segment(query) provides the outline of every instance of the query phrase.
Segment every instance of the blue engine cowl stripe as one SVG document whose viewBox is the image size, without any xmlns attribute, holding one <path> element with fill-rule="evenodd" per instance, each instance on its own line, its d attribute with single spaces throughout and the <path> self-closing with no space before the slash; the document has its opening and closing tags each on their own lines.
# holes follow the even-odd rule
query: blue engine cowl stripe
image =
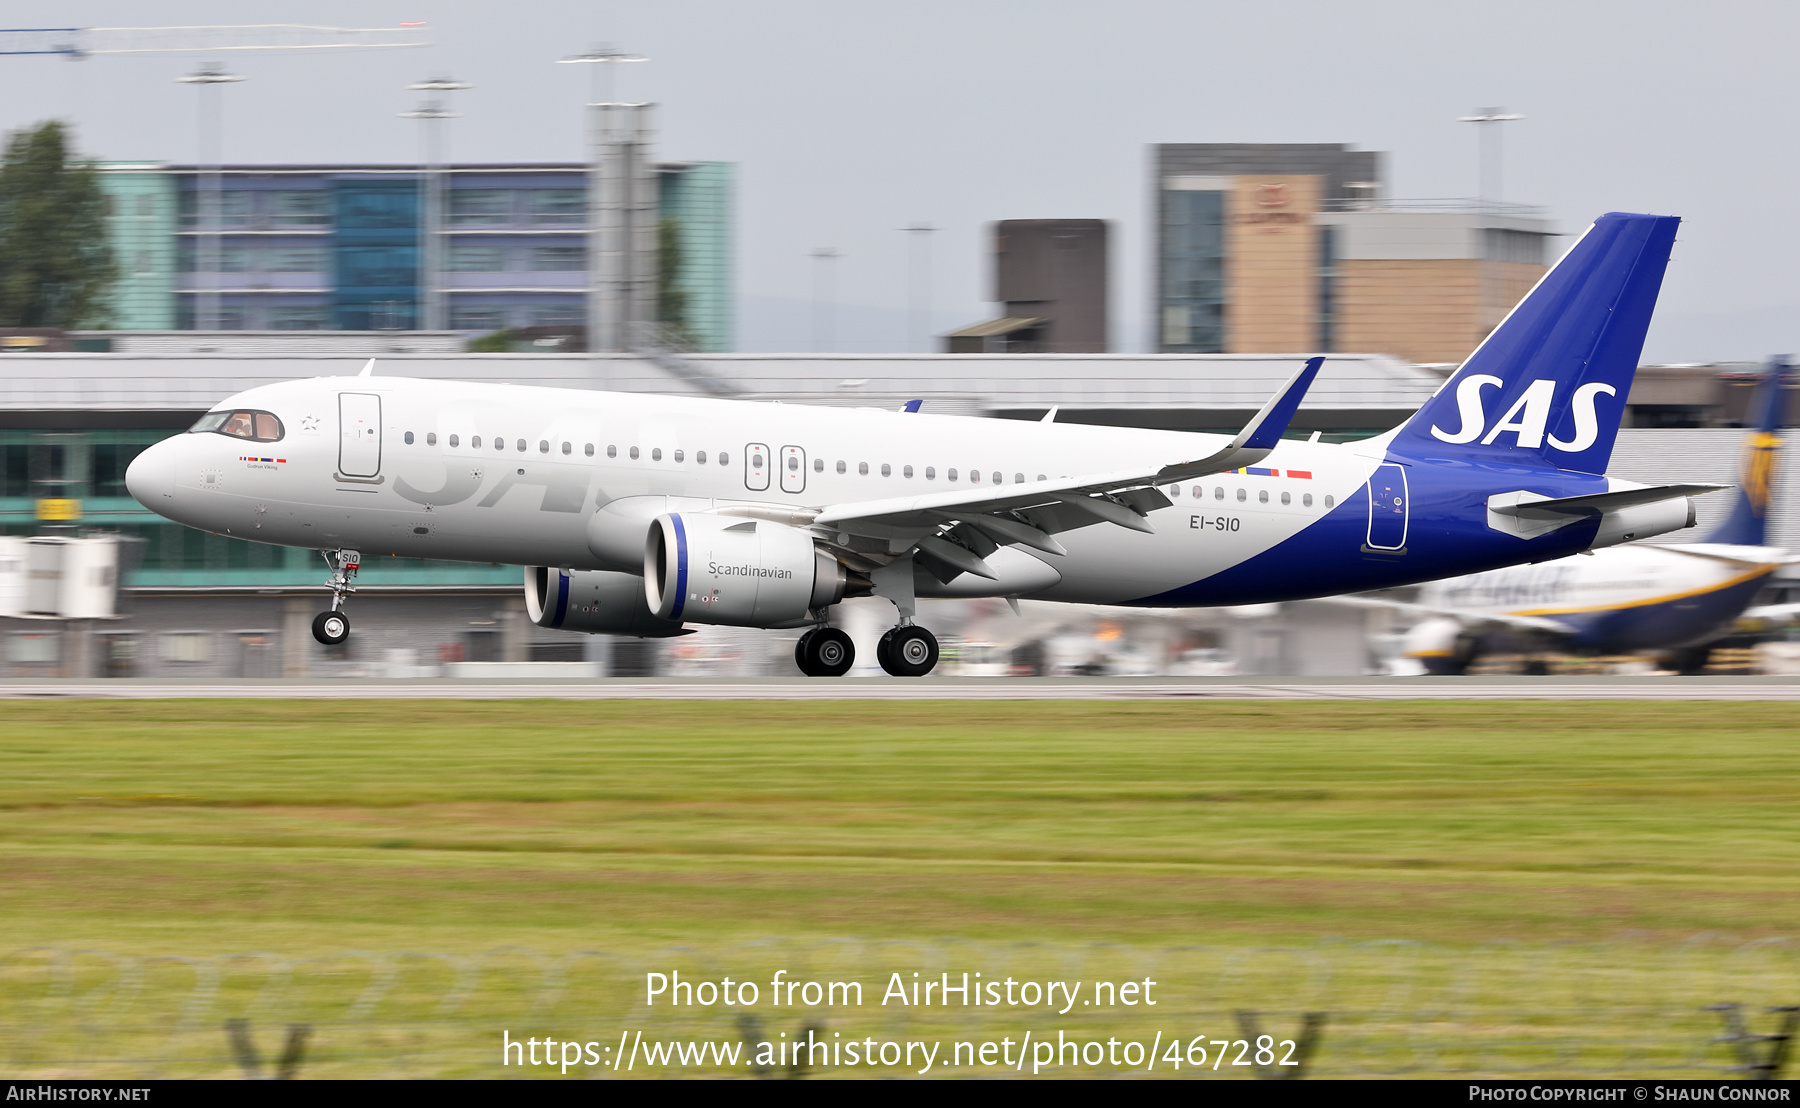
<svg viewBox="0 0 1800 1108">
<path fill-rule="evenodd" d="M 558 596 L 552 625 L 557 628 L 561 627 L 567 612 L 570 577 L 569 571 L 558 570 Z"/>
<path fill-rule="evenodd" d="M 684 525 L 679 514 L 671 514 L 670 518 L 675 532 L 677 568 L 675 586 L 675 599 L 669 618 L 676 621 L 681 619 L 686 599 L 688 570 L 688 552 Z"/>
</svg>

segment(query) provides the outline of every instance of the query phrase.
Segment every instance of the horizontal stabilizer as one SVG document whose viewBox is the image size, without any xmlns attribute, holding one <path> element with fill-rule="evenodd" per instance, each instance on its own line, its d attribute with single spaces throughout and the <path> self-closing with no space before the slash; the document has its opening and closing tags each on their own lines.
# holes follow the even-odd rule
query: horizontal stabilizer
<svg viewBox="0 0 1800 1108">
<path fill-rule="evenodd" d="M 1558 499 L 1542 498 L 1530 492 L 1498 494 L 1489 498 L 1487 506 L 1491 513 L 1527 519 L 1545 519 L 1553 517 L 1577 517 L 1604 513 L 1641 505 L 1717 491 L 1732 486 L 1713 484 L 1679 484 L 1673 485 L 1641 487 Z"/>
</svg>

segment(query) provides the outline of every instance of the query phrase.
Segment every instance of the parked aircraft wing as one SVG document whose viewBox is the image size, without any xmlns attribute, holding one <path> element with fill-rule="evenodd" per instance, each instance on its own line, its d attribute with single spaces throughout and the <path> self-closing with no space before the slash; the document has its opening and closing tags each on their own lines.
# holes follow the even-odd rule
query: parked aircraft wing
<svg viewBox="0 0 1800 1108">
<path fill-rule="evenodd" d="M 1060 548 L 1041 544 L 1048 534 L 1104 521 L 1146 532 L 1153 530 L 1143 516 L 1171 503 L 1156 487 L 1254 464 L 1268 455 L 1278 443 L 1325 359 L 1317 357 L 1308 360 L 1225 447 L 1203 458 L 1169 464 L 1156 469 L 1134 469 L 1073 477 L 833 505 L 822 510 L 814 521 L 822 526 L 874 525 L 886 534 L 921 528 L 934 529 L 947 521 L 966 521 L 985 530 L 983 516 L 1003 520 L 995 532 L 1008 531 L 1002 542 L 1019 542 L 1060 554 Z M 1021 522 L 1037 534 L 1013 536 Z"/>
<path fill-rule="evenodd" d="M 1330 603 L 1342 606 L 1383 609 L 1418 617 L 1445 618 L 1454 620 L 1473 630 L 1485 627 L 1501 627 L 1559 636 L 1571 634 L 1574 629 L 1559 621 L 1543 617 L 1469 611 L 1360 595 L 1347 595 L 1316 599 L 1313 603 Z"/>
<path fill-rule="evenodd" d="M 1653 544 L 1656 548 L 1685 556 L 1743 566 L 1773 565 L 1784 565 L 1800 563 L 1800 555 L 1791 554 L 1781 548 L 1742 546 L 1722 544 L 1698 543 L 1694 544 L 1668 545 Z"/>
</svg>

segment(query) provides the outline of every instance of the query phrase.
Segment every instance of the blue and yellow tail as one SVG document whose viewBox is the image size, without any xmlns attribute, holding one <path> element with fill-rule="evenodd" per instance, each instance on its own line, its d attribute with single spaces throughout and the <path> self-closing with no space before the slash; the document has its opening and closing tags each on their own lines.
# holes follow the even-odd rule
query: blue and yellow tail
<svg viewBox="0 0 1800 1108">
<path fill-rule="evenodd" d="M 1543 466 L 1592 474 L 1606 472 L 1677 229 L 1679 218 L 1613 212 L 1600 217 L 1394 438 L 1393 449 L 1414 456 Z"/>
<path fill-rule="evenodd" d="M 1741 455 L 1738 492 L 1731 513 L 1722 525 L 1706 537 L 1705 542 L 1751 546 L 1766 545 L 1768 508 L 1772 497 L 1775 472 L 1783 439 L 1779 433 L 1784 416 L 1784 389 L 1789 367 L 1782 359 L 1772 359 L 1756 386 L 1745 417 L 1746 434 Z"/>
</svg>

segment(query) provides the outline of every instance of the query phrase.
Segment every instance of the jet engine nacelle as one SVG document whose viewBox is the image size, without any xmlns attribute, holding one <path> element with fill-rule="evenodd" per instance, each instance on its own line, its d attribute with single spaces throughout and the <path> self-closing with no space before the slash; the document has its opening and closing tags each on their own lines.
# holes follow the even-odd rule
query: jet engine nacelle
<svg viewBox="0 0 1800 1108">
<path fill-rule="evenodd" d="M 849 583 L 846 571 L 836 558 L 818 549 L 807 531 L 770 521 L 703 514 L 671 513 L 656 517 L 649 530 L 644 557 L 643 596 L 649 608 L 659 619 L 751 627 L 795 626 L 806 622 L 808 610 L 827 606 L 842 599 Z"/>
<path fill-rule="evenodd" d="M 1403 653 L 1420 662 L 1427 673 L 1437 675 L 1456 675 L 1464 673 L 1477 654 L 1480 645 L 1459 620 L 1447 618 L 1425 620 L 1413 628 L 1405 635 Z"/>
<path fill-rule="evenodd" d="M 643 583 L 635 574 L 587 570 L 568 570 L 528 566 L 524 570 L 524 589 L 528 616 L 539 626 L 574 632 L 602 633 L 647 637 L 669 637 L 691 633 L 678 622 L 658 618 L 645 603 Z"/>
<path fill-rule="evenodd" d="M 1679 497 L 1635 506 L 1603 513 L 1599 528 L 1589 549 L 1595 549 L 1650 537 L 1695 526 L 1697 514 L 1692 498 Z"/>
</svg>

